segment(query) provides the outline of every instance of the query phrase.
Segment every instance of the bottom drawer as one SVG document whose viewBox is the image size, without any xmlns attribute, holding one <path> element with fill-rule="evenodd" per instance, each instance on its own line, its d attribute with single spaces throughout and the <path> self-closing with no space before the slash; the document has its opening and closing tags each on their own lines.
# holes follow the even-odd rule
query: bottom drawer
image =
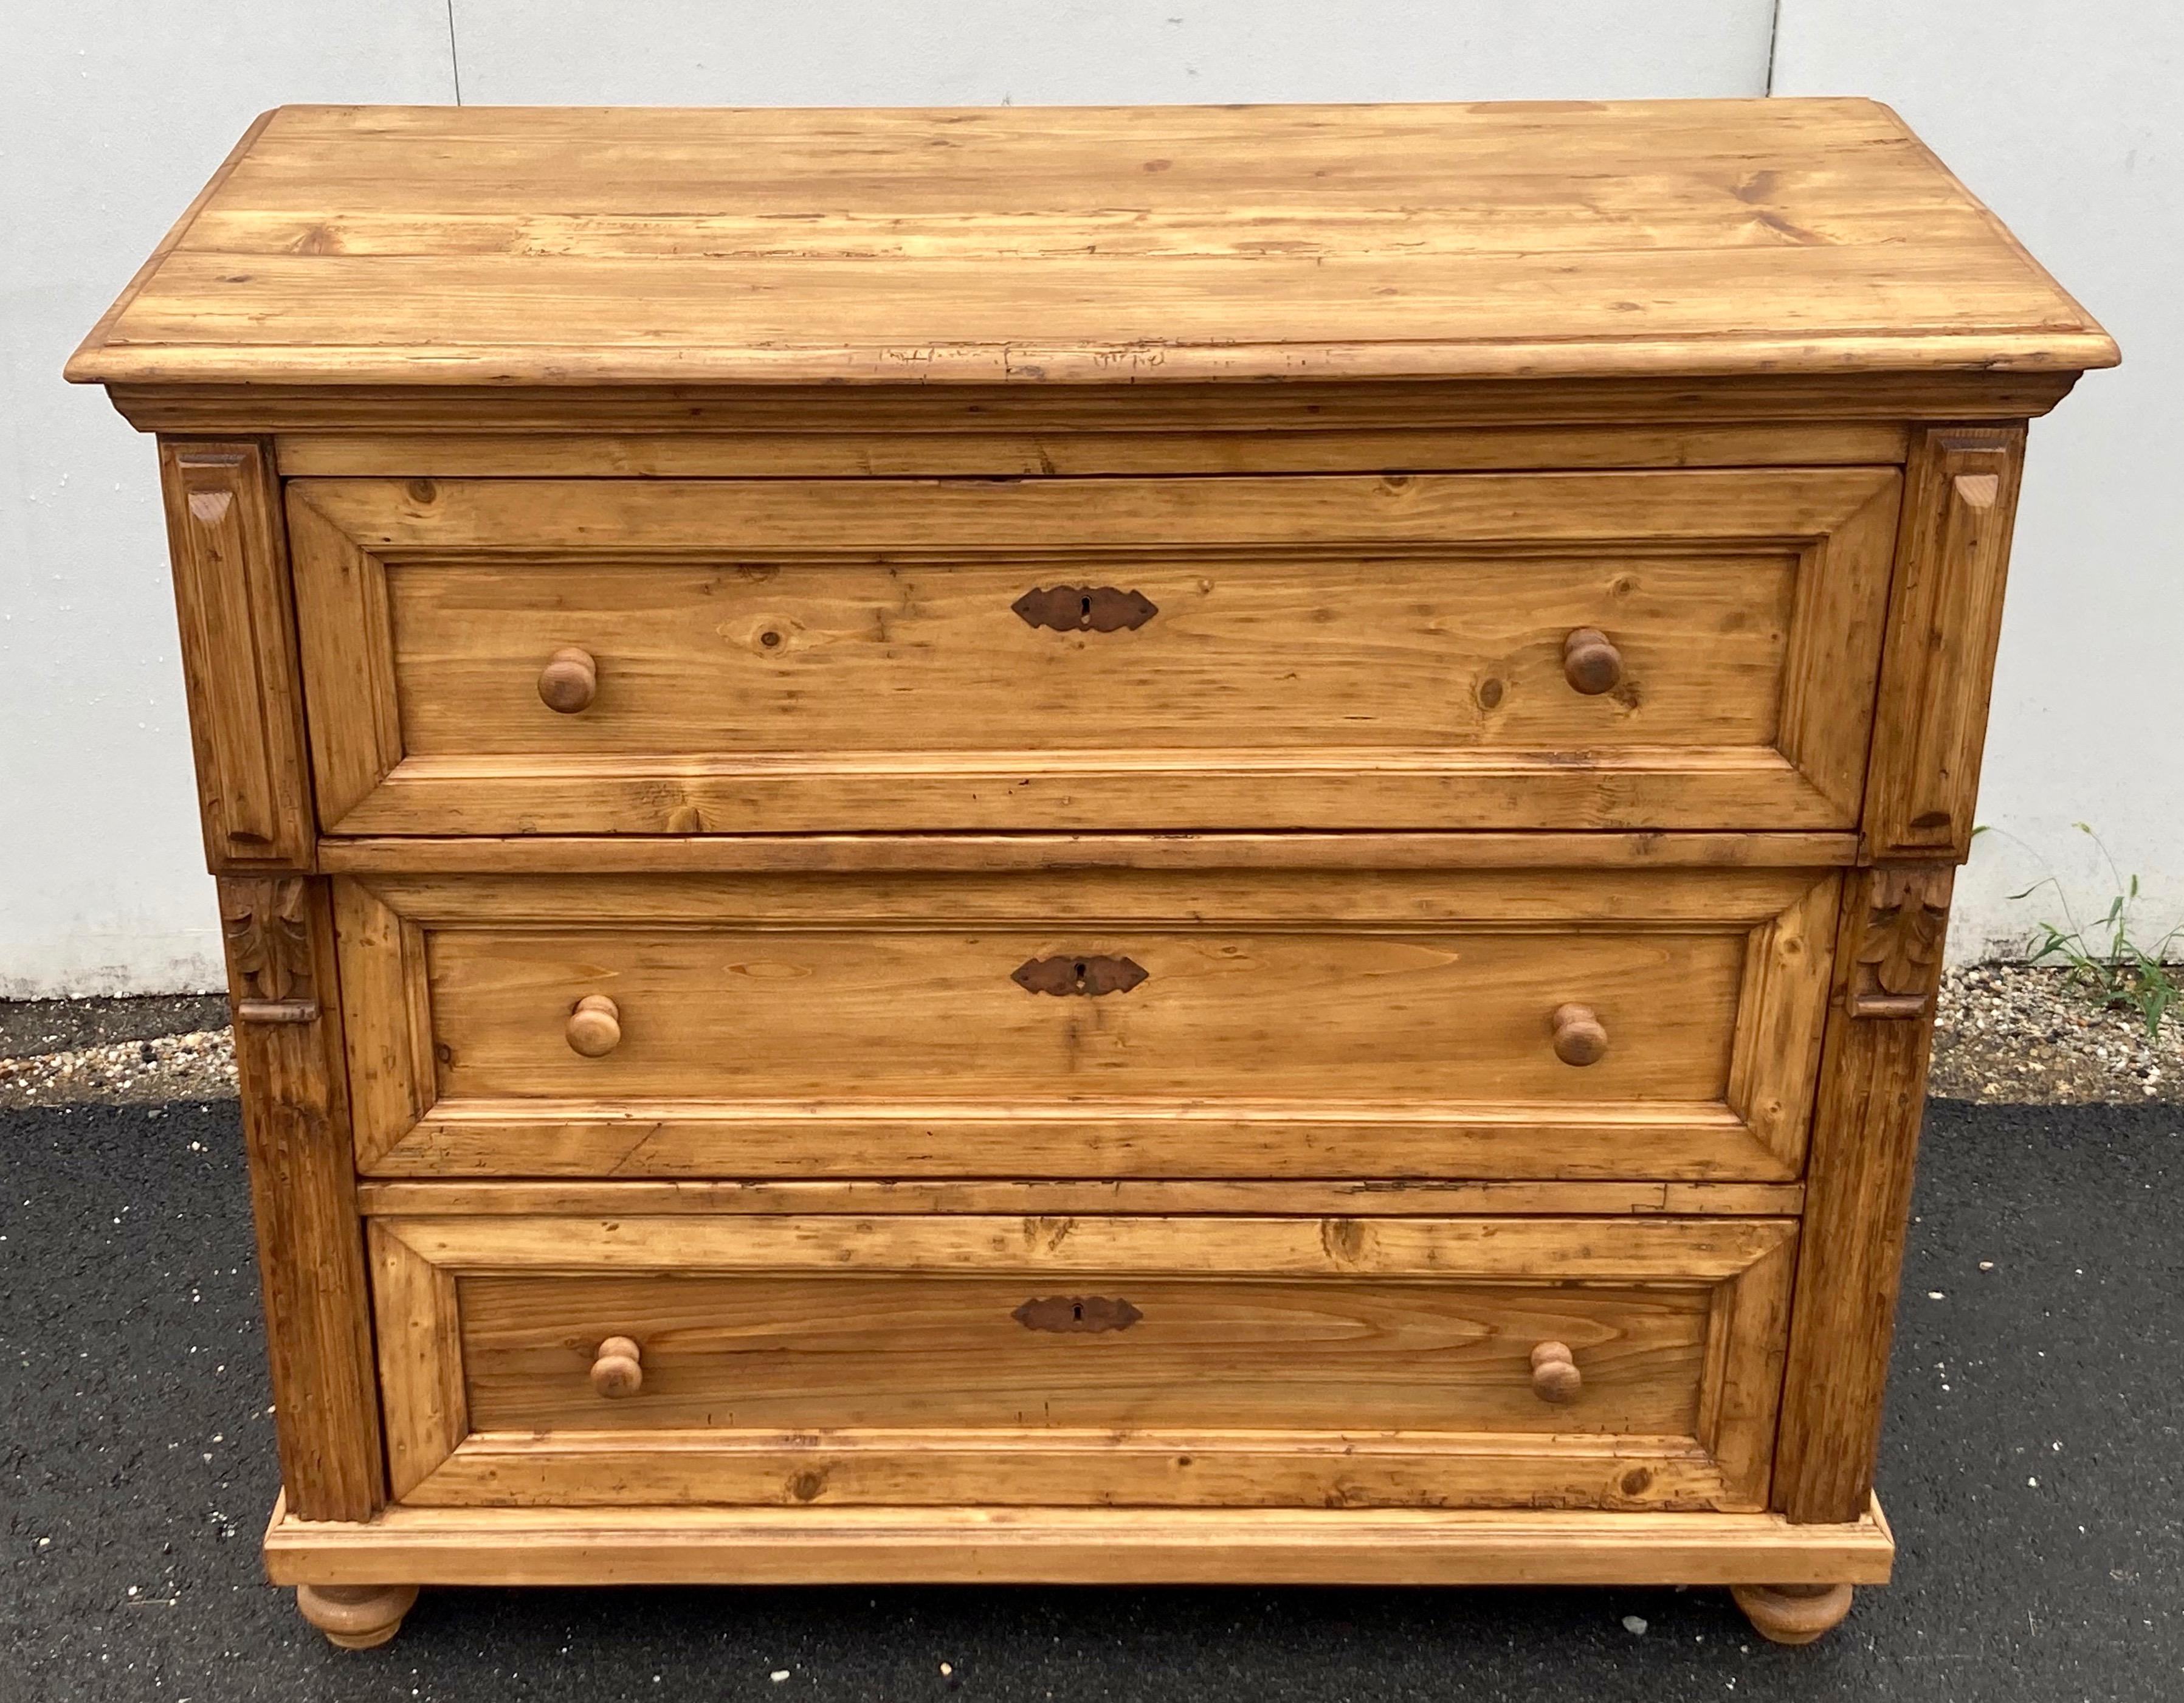
<svg viewBox="0 0 2184 1703">
<path fill-rule="evenodd" d="M 1765 1505 L 1796 1228 L 1788 1220 L 719 1217 L 693 1214 L 644 1217 L 399 1216 L 372 1221 L 373 1268 L 387 1439 L 397 1499 L 422 1505 L 805 1504 L 1535 1506 L 1753 1510 Z"/>
</svg>

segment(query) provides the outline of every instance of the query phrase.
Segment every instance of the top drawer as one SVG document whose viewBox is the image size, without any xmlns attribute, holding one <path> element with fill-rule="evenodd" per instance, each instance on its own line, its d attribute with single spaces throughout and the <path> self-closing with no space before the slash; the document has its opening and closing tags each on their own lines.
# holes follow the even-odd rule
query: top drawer
<svg viewBox="0 0 2184 1703">
<path fill-rule="evenodd" d="M 287 492 L 315 775 L 325 830 L 348 835 L 1237 828 L 1837 829 L 1857 821 L 1900 482 L 1893 469 L 1853 468 L 1570 474 L 908 481 L 296 480 Z M 553 707 L 541 683 L 549 658 L 563 660 Z"/>
</svg>

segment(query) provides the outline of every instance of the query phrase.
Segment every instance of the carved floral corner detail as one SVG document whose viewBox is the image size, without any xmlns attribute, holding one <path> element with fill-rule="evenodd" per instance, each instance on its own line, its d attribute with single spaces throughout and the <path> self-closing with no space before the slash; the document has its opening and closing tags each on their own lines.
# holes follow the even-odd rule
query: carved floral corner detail
<svg viewBox="0 0 2184 1703">
<path fill-rule="evenodd" d="M 245 1021 L 307 1022 L 317 1016 L 305 885 L 301 878 L 248 880 L 233 879 L 221 883 L 222 924 L 235 984 L 235 1007 L 237 1017 Z"/>
<path fill-rule="evenodd" d="M 1868 907 L 1856 955 L 1849 1012 L 1854 1017 L 1917 1017 L 1926 1013 L 1939 986 L 1953 871 L 1943 866 L 1876 869 L 1869 875 Z"/>
</svg>

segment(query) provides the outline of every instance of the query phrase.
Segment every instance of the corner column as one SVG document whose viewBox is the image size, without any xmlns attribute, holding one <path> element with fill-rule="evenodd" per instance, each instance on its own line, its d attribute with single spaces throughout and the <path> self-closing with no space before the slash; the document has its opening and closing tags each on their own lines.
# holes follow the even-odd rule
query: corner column
<svg viewBox="0 0 2184 1703">
<path fill-rule="evenodd" d="M 162 438 L 161 468 L 208 865 L 217 879 L 267 1332 L 279 1455 L 289 1511 L 302 1520 L 367 1520 L 386 1499 L 361 1223 L 358 1213 L 328 882 L 315 874 L 315 841 L 284 527 L 270 446 L 258 439 Z"/>
<path fill-rule="evenodd" d="M 2025 435 L 2023 423 L 1922 426 L 1911 434 L 1862 822 L 1861 865 L 1847 882 L 1807 1174 L 1806 1206 L 1772 1497 L 1774 1508 L 1799 1523 L 1858 1520 L 1869 1506 L 1953 877 L 1969 854 Z"/>
</svg>

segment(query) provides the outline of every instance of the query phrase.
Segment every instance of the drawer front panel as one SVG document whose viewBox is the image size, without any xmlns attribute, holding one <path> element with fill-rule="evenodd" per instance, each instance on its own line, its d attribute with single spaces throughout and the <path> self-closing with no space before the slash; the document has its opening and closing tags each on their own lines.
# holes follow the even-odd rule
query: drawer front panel
<svg viewBox="0 0 2184 1703">
<path fill-rule="evenodd" d="M 1475 1504 L 1745 1508 L 1762 1506 L 1794 1230 L 1786 1220 L 1134 1220 L 720 1218 L 399 1218 L 373 1221 L 390 1442 L 410 1502 L 855 1500 Z"/>
<path fill-rule="evenodd" d="M 1117 1097 L 1706 1101 L 1724 1093 L 1746 950 L 1743 930 L 1647 930 L 1607 935 L 1080 928 L 1050 924 L 1045 930 L 437 930 L 427 951 L 441 1092 L 446 1098 L 816 1098 L 854 1092 L 874 1099 Z M 1584 1070 L 1563 1064 L 1554 1051 L 1552 1013 L 1583 991 L 1613 1030 L 1608 1055 Z M 610 1058 L 582 1057 L 567 1044 L 566 1016 L 580 997 L 611 989 L 621 1038 Z M 1129 989 L 1076 992 L 1076 965 L 1145 980 Z M 1022 985 L 1043 965 L 1069 991 L 1045 997 Z"/>
<path fill-rule="evenodd" d="M 321 817 L 336 833 L 716 832 L 968 828 L 1842 828 L 1856 822 L 1899 478 L 1891 469 L 992 482 L 294 481 L 288 491 Z"/>
<path fill-rule="evenodd" d="M 1836 878 L 1816 871 L 1201 874 L 1106 871 L 1065 875 L 376 878 L 341 883 L 337 907 L 363 1167 L 384 1175 L 1623 1176 L 1778 1180 L 1797 1175 L 1826 983 Z"/>
</svg>

